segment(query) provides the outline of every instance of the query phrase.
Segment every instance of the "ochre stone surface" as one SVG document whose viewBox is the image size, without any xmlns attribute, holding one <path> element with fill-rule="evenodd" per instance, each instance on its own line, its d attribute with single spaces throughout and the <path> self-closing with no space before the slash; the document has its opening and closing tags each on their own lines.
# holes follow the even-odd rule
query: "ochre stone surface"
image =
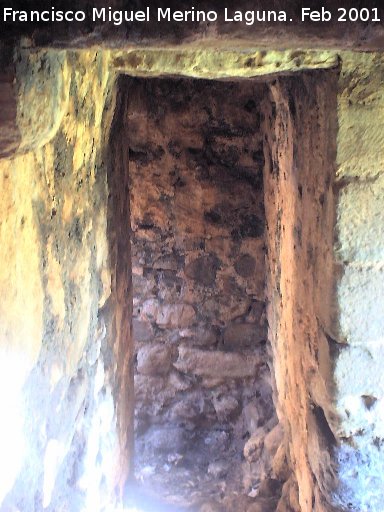
<svg viewBox="0 0 384 512">
<path fill-rule="evenodd" d="M 122 425 L 126 436 L 129 415 L 119 410 L 119 389 L 117 385 L 130 352 L 114 354 L 114 342 L 110 327 L 115 311 L 110 312 L 111 278 L 109 241 L 107 235 L 107 183 L 106 160 L 109 128 L 114 108 L 114 78 L 109 72 L 107 59 L 99 52 L 67 53 L 43 52 L 21 58 L 23 82 L 20 96 L 29 108 L 24 141 L 30 141 L 35 150 L 29 152 L 27 144 L 20 156 L 0 160 L 2 195 L 0 216 L 1 256 L 0 286 L 1 302 L 1 398 L 2 404 L 9 403 L 9 414 L 3 417 L 0 443 L 4 461 L 0 471 L 0 510 L 20 510 L 24 512 L 78 510 L 114 502 L 116 485 L 129 472 L 129 446 L 123 446 Z M 40 123 L 51 133 L 44 132 L 36 139 L 34 130 Z M 51 105 L 41 100 L 41 95 L 52 101 Z M 125 343 L 129 343 L 129 333 L 123 333 Z M 60 87 L 68 88 L 61 95 Z"/>
<path fill-rule="evenodd" d="M 267 135 L 265 149 L 265 204 L 267 228 L 268 266 L 268 310 L 269 334 L 273 351 L 277 412 L 285 433 L 285 446 L 291 471 L 291 475 L 284 488 L 277 511 L 293 510 L 300 512 L 332 510 L 332 494 L 337 485 L 331 462 L 336 422 L 332 399 L 333 395 L 330 353 L 326 331 L 332 320 L 333 244 L 334 206 L 333 185 L 337 126 L 336 107 L 337 73 L 333 71 L 306 72 L 296 79 L 280 78 L 271 84 L 271 97 L 265 103 L 265 129 Z"/>
<path fill-rule="evenodd" d="M 67 52 L 63 51 L 52 52 L 48 51 L 31 52 L 17 47 L 13 60 L 0 48 L 0 62 L 2 66 L 0 77 L 1 126 L 0 131 L 0 157 L 8 157 L 16 153 L 20 154 L 42 147 L 54 137 L 60 126 L 68 105 L 70 93 L 70 68 L 67 61 Z"/>
</svg>

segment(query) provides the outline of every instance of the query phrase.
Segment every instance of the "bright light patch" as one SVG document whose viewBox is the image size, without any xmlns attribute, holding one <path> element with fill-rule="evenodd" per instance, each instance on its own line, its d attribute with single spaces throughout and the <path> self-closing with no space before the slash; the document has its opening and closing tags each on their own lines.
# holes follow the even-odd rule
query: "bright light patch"
<svg viewBox="0 0 384 512">
<path fill-rule="evenodd" d="M 1 348 L 0 353 L 0 401 L 2 408 L 0 427 L 0 451 L 1 455 L 0 464 L 0 504 L 5 496 L 10 490 L 20 470 L 25 454 L 25 447 L 26 445 L 23 432 L 23 410 L 22 387 L 25 377 L 27 364 L 22 355 L 16 354 Z"/>
<path fill-rule="evenodd" d="M 77 484 L 79 489 L 84 492 L 86 496 L 86 500 L 84 508 L 81 512 L 97 512 L 101 510 L 109 512 L 126 512 L 125 508 L 110 505 L 109 509 L 107 504 L 110 497 L 113 493 L 115 470 L 116 472 L 116 455 L 118 452 L 118 437 L 115 430 L 116 420 L 114 416 L 114 406 L 113 397 L 109 389 L 103 395 L 98 396 L 99 403 L 90 420 L 90 426 L 87 437 L 87 443 L 83 462 L 82 473 Z"/>
<path fill-rule="evenodd" d="M 47 508 L 50 504 L 57 474 L 57 472 L 61 464 L 66 452 L 65 446 L 56 439 L 51 439 L 48 443 L 45 453 L 44 460 L 44 472 L 43 495 L 43 507 Z"/>
<path fill-rule="evenodd" d="M 107 512 L 158 512 L 155 510 L 145 510 L 134 507 L 127 508 L 120 506 L 121 507 L 117 506 L 119 507 L 114 507 L 107 510 Z"/>
</svg>

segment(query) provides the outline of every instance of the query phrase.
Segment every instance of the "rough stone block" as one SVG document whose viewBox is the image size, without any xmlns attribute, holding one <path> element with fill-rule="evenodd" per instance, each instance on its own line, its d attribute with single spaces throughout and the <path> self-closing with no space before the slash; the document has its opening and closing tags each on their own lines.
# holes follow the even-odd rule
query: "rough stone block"
<svg viewBox="0 0 384 512">
<path fill-rule="evenodd" d="M 132 326 L 133 336 L 134 340 L 138 342 L 145 342 L 149 341 L 153 338 L 154 332 L 153 334 L 153 329 L 150 323 L 144 320 L 142 321 L 136 318 L 134 318 L 132 322 Z"/>
<path fill-rule="evenodd" d="M 188 343 L 195 345 L 204 346 L 208 347 L 214 345 L 218 340 L 218 332 L 209 325 L 201 323 L 196 329 L 184 329 L 179 331 L 179 336 L 184 340 L 188 340 Z"/>
<path fill-rule="evenodd" d="M 338 394 L 337 400 L 340 405 L 339 411 L 343 416 L 343 424 L 346 428 L 351 429 L 353 425 L 360 421 L 359 415 L 362 413 L 373 420 L 375 415 L 374 411 L 381 407 L 380 402 L 384 397 L 384 373 L 382 370 L 382 361 L 384 357 L 384 344 L 367 346 L 362 346 L 341 348 L 335 369 L 335 379 L 337 384 Z M 354 411 L 361 412 L 355 416 Z M 359 423 L 358 429 L 363 426 Z M 380 425 L 380 429 L 384 428 Z"/>
<path fill-rule="evenodd" d="M 164 345 L 157 344 L 155 345 L 146 345 L 139 349 L 137 356 L 137 368 L 139 373 L 146 375 L 164 375 L 168 373 L 171 365 L 171 348 Z"/>
<path fill-rule="evenodd" d="M 145 300 L 142 305 L 141 312 L 142 316 L 150 320 L 154 320 L 157 317 L 159 309 L 159 301 L 156 299 L 151 298 L 146 300 Z M 135 302 L 140 303 L 140 301 L 136 299 L 134 299 L 134 304 L 135 306 Z"/>
<path fill-rule="evenodd" d="M 236 260 L 235 265 L 235 269 L 238 274 L 242 277 L 247 278 L 253 275 L 254 272 L 256 267 L 256 263 L 255 258 L 248 254 L 243 254 Z"/>
<path fill-rule="evenodd" d="M 384 93 L 382 85 L 383 53 L 368 53 L 349 51 L 342 51 L 342 67 L 340 75 L 338 89 L 339 89 L 338 102 L 344 107 L 352 105 L 362 106 L 381 107 L 384 103 Z"/>
<path fill-rule="evenodd" d="M 254 346 L 264 340 L 265 340 L 266 334 L 265 330 L 258 325 L 250 323 L 231 323 L 226 329 L 224 333 L 224 343 L 225 347 L 234 349 L 238 349 L 243 347 L 247 347 Z"/>
<path fill-rule="evenodd" d="M 183 452 L 188 441 L 187 438 L 186 431 L 180 427 L 163 427 L 162 428 L 154 427 L 148 432 L 146 439 L 147 449 L 150 447 L 158 453 L 164 452 L 165 453 L 171 453 L 175 451 L 179 452 Z"/>
<path fill-rule="evenodd" d="M 171 413 L 170 411 L 171 418 L 177 421 L 184 420 L 191 420 L 198 419 L 205 412 L 205 405 L 203 396 L 201 392 L 198 391 L 183 395 L 183 400 L 176 403 L 172 408 Z"/>
<path fill-rule="evenodd" d="M 352 345 L 366 345 L 367 347 L 374 343 L 379 344 L 384 342 L 384 267 L 359 266 L 349 265 L 344 269 L 344 274 L 339 284 L 337 292 L 340 315 L 339 320 L 340 330 L 339 337 L 343 340 Z"/>
<path fill-rule="evenodd" d="M 339 196 L 338 207 L 338 242 L 339 246 L 338 255 L 341 260 L 350 262 L 361 263 L 371 263 L 384 262 L 384 246 L 382 238 L 384 222 L 384 210 L 383 206 L 384 188 L 384 172 L 381 177 L 371 183 L 352 183 L 343 188 Z"/>
<path fill-rule="evenodd" d="M 196 314 L 194 309 L 191 305 L 187 304 L 164 304 L 159 307 L 156 318 L 156 324 L 161 328 L 185 328 L 192 325 L 195 319 Z"/>
<path fill-rule="evenodd" d="M 213 399 L 213 403 L 215 411 L 220 422 L 221 421 L 229 421 L 234 413 L 239 410 L 240 405 L 237 399 L 231 396 L 221 396 Z"/>
<path fill-rule="evenodd" d="M 220 263 L 217 257 L 212 255 L 205 255 L 207 256 L 202 256 L 190 262 L 185 268 L 185 275 L 191 279 L 204 286 L 211 286 L 214 284 L 216 277 L 216 273 L 219 267 L 220 267 Z"/>
<path fill-rule="evenodd" d="M 180 374 L 180 373 L 174 371 L 172 372 L 171 372 L 169 376 L 168 383 L 178 391 L 185 391 L 191 387 L 192 385 L 192 379 L 190 379 L 185 376 Z"/>
<path fill-rule="evenodd" d="M 348 106 L 341 103 L 339 110 L 338 152 L 337 157 L 338 169 L 337 174 L 338 178 L 352 178 L 356 177 L 365 178 L 371 178 L 375 176 L 384 169 L 384 151 L 379 149 L 384 147 L 384 104 L 376 108 L 372 108 L 361 106 Z"/>
<path fill-rule="evenodd" d="M 179 355 L 178 359 L 174 365 L 179 371 L 196 375 L 217 378 L 245 378 L 257 375 L 258 368 L 262 365 L 263 359 L 261 354 L 243 355 L 232 353 L 226 353 L 218 351 L 206 351 L 185 347 L 179 347 Z"/>
<path fill-rule="evenodd" d="M 166 384 L 166 382 L 162 377 L 158 376 L 150 376 L 139 374 L 135 374 L 134 378 L 135 394 L 135 399 L 144 402 L 150 402 L 155 399 L 164 388 Z"/>
</svg>

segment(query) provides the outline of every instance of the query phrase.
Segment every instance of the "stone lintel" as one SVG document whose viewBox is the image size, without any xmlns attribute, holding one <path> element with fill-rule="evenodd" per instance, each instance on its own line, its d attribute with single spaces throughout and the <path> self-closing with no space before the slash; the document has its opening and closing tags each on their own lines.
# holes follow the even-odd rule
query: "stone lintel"
<svg viewBox="0 0 384 512">
<path fill-rule="evenodd" d="M 259 49 L 244 51 L 233 51 L 206 49 L 165 49 L 148 48 L 111 52 L 111 65 L 117 73 L 144 77 L 148 76 L 181 75 L 195 78 L 216 79 L 234 79 L 262 77 L 278 74 L 288 74 L 311 69 L 320 69 L 336 67 L 339 61 L 337 53 L 330 51 L 300 50 L 292 50 L 280 51 Z"/>
</svg>

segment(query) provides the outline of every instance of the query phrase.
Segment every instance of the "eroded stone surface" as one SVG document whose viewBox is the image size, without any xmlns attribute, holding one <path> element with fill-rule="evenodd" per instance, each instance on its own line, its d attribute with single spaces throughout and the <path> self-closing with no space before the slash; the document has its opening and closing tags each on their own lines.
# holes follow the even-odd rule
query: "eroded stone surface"
<svg viewBox="0 0 384 512">
<path fill-rule="evenodd" d="M 267 224 L 269 309 L 268 316 L 274 359 L 278 415 L 285 431 L 285 447 L 293 474 L 283 486 L 283 495 L 276 510 L 315 511 L 328 511 L 332 509 L 333 492 L 337 485 L 331 465 L 334 421 L 335 417 L 332 405 L 333 388 L 330 374 L 328 341 L 321 330 L 330 325 L 332 317 L 333 244 L 334 203 L 332 182 L 334 174 L 336 122 L 336 96 L 337 74 L 332 72 L 306 73 L 299 80 L 279 79 L 271 87 L 270 103 L 266 104 L 266 130 L 269 144 L 265 146 L 265 203 Z"/>
<path fill-rule="evenodd" d="M 1 360 L 5 362 L 1 372 L 1 389 L 12 398 L 9 407 L 10 415 L 2 419 L 1 449 L 4 456 L 0 479 L 0 501 L 2 510 L 20 509 L 24 512 L 95 509 L 93 505 L 103 506 L 115 500 L 115 487 L 121 475 L 119 464 L 121 449 L 116 400 L 116 373 L 109 319 L 102 310 L 111 294 L 111 278 L 107 232 L 107 177 L 104 159 L 110 119 L 113 113 L 113 82 L 105 56 L 96 52 L 67 54 L 44 53 L 21 57 L 19 64 L 23 69 L 21 113 L 24 108 L 25 154 L 0 161 L 2 192 L 0 227 L 2 262 L 0 281 L 1 297 Z M 45 126 L 37 136 L 28 126 L 39 127 L 39 121 Z M 64 95 L 65 83 L 69 88 Z"/>
<path fill-rule="evenodd" d="M 1 96 L 0 159 L 40 148 L 52 140 L 59 128 L 68 106 L 70 91 L 70 67 L 67 61 L 67 51 L 41 51 L 31 52 L 20 48 L 12 49 L 0 47 L 0 57 L 1 63 L 0 84 Z"/>
</svg>

